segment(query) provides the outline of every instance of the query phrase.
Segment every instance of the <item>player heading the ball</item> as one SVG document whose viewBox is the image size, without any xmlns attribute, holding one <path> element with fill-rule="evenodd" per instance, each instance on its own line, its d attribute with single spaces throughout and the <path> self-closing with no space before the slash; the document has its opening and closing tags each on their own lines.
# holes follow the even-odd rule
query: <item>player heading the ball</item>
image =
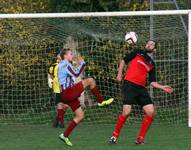
<svg viewBox="0 0 191 150">
<path fill-rule="evenodd" d="M 112 136 L 109 141 L 111 144 L 116 143 L 117 140 L 120 134 L 120 132 L 124 124 L 129 116 L 132 109 L 132 105 L 134 104 L 138 104 L 143 108 L 145 115 L 143 119 L 141 127 L 137 138 L 135 142 L 137 144 L 143 144 L 145 143 L 144 139 L 147 132 L 153 121 L 155 114 L 155 109 L 154 104 L 146 88 L 147 75 L 149 75 L 149 79 L 151 86 L 155 88 L 160 89 L 167 93 L 172 93 L 173 89 L 169 86 L 160 84 L 156 81 L 155 64 L 151 57 L 147 54 L 155 52 L 157 47 L 156 43 L 154 40 L 150 40 L 146 42 L 145 49 L 133 49 L 129 54 L 128 52 L 122 60 L 121 61 L 118 70 L 117 81 L 122 81 L 122 76 L 123 70 L 125 67 L 125 65 L 129 65 L 125 75 L 123 84 L 122 89 L 123 104 L 122 113 L 119 115 L 115 129 Z"/>
</svg>

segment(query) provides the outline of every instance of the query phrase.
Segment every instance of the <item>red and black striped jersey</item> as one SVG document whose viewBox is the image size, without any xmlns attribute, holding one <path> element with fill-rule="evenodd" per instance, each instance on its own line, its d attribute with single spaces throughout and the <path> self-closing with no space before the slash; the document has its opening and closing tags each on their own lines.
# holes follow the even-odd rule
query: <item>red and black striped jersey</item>
<svg viewBox="0 0 191 150">
<path fill-rule="evenodd" d="M 139 85 L 144 86 L 146 85 L 147 77 L 149 74 L 149 81 L 152 82 L 156 81 L 155 63 L 154 62 L 150 56 L 143 50 L 137 49 L 135 49 L 131 52 L 126 54 L 126 56 L 124 58 L 125 63 L 128 64 L 128 68 L 125 75 L 124 80 L 126 80 Z"/>
</svg>

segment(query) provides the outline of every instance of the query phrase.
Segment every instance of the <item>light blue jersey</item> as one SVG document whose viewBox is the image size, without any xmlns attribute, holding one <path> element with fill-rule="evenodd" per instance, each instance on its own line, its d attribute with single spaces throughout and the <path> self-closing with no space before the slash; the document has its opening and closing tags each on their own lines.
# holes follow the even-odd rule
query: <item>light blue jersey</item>
<svg viewBox="0 0 191 150">
<path fill-rule="evenodd" d="M 80 75 L 83 70 L 85 66 L 85 62 L 83 61 L 77 69 L 74 68 L 70 62 L 66 60 L 63 60 L 59 63 L 58 68 L 58 75 L 59 85 L 62 86 L 63 89 L 66 89 L 73 86 L 74 85 L 74 81 L 73 78 L 76 78 Z"/>
</svg>

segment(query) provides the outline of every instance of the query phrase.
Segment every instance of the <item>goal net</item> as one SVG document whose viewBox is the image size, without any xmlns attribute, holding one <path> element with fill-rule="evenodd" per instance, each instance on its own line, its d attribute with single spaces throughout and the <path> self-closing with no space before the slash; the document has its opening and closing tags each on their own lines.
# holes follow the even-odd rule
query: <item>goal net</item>
<svg viewBox="0 0 191 150">
<path fill-rule="evenodd" d="M 116 122 L 117 117 L 122 109 L 121 84 L 116 82 L 117 69 L 120 60 L 128 50 L 129 46 L 124 41 L 124 36 L 127 31 L 135 31 L 138 35 L 138 40 L 137 47 L 144 47 L 145 42 L 151 37 L 158 42 L 158 48 L 153 57 L 156 63 L 157 79 L 160 83 L 170 85 L 174 88 L 174 93 L 170 94 L 166 94 L 159 90 L 153 89 L 148 85 L 148 89 L 157 109 L 157 113 L 155 123 L 160 124 L 166 123 L 169 124 L 186 124 L 188 119 L 188 11 L 180 11 L 180 13 L 173 11 L 169 14 L 159 11 L 153 14 L 146 11 L 144 15 L 140 12 L 102 13 L 52 14 L 37 15 L 33 14 L 26 15 L 22 14 L 18 15 L 0 15 L 0 87 L 0 123 L 16 124 L 15 123 L 29 124 L 50 123 L 55 113 L 55 105 L 52 93 L 48 86 L 47 79 L 47 71 L 50 64 L 54 62 L 59 50 L 64 47 L 71 48 L 76 55 L 81 55 L 85 57 L 85 61 L 88 62 L 84 73 L 78 80 L 88 77 L 93 77 L 96 81 L 104 97 L 114 97 L 115 101 L 111 106 L 100 108 L 97 105 L 95 99 L 87 89 L 81 97 L 80 101 L 86 112 L 85 122 L 89 124 L 98 123 L 109 123 Z M 135 104 L 129 122 L 133 123 L 141 120 L 143 114 L 141 108 Z M 70 120 L 73 115 L 71 110 L 66 110 L 65 120 Z M 180 19 L 180 14 L 184 19 Z"/>
</svg>

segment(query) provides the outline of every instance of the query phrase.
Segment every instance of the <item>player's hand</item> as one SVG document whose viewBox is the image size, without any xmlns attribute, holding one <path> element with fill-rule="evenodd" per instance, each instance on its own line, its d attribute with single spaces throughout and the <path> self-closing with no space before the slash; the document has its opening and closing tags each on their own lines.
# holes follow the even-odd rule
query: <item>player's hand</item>
<svg viewBox="0 0 191 150">
<path fill-rule="evenodd" d="M 164 87 L 163 85 L 163 91 L 167 93 L 172 93 L 173 92 L 173 88 L 169 86 L 165 85 Z"/>
<path fill-rule="evenodd" d="M 121 75 L 117 75 L 116 81 L 117 80 L 119 82 L 123 81 L 122 80 L 122 76 Z"/>
<path fill-rule="evenodd" d="M 85 61 L 84 60 L 82 56 L 78 56 L 78 58 L 79 62 Z"/>
<path fill-rule="evenodd" d="M 83 63 L 84 62 L 84 58 L 82 56 L 78 56 L 77 59 L 79 64 Z"/>
<path fill-rule="evenodd" d="M 83 61 L 84 63 L 84 58 L 81 56 L 79 56 L 78 58 L 80 65 Z"/>
</svg>

